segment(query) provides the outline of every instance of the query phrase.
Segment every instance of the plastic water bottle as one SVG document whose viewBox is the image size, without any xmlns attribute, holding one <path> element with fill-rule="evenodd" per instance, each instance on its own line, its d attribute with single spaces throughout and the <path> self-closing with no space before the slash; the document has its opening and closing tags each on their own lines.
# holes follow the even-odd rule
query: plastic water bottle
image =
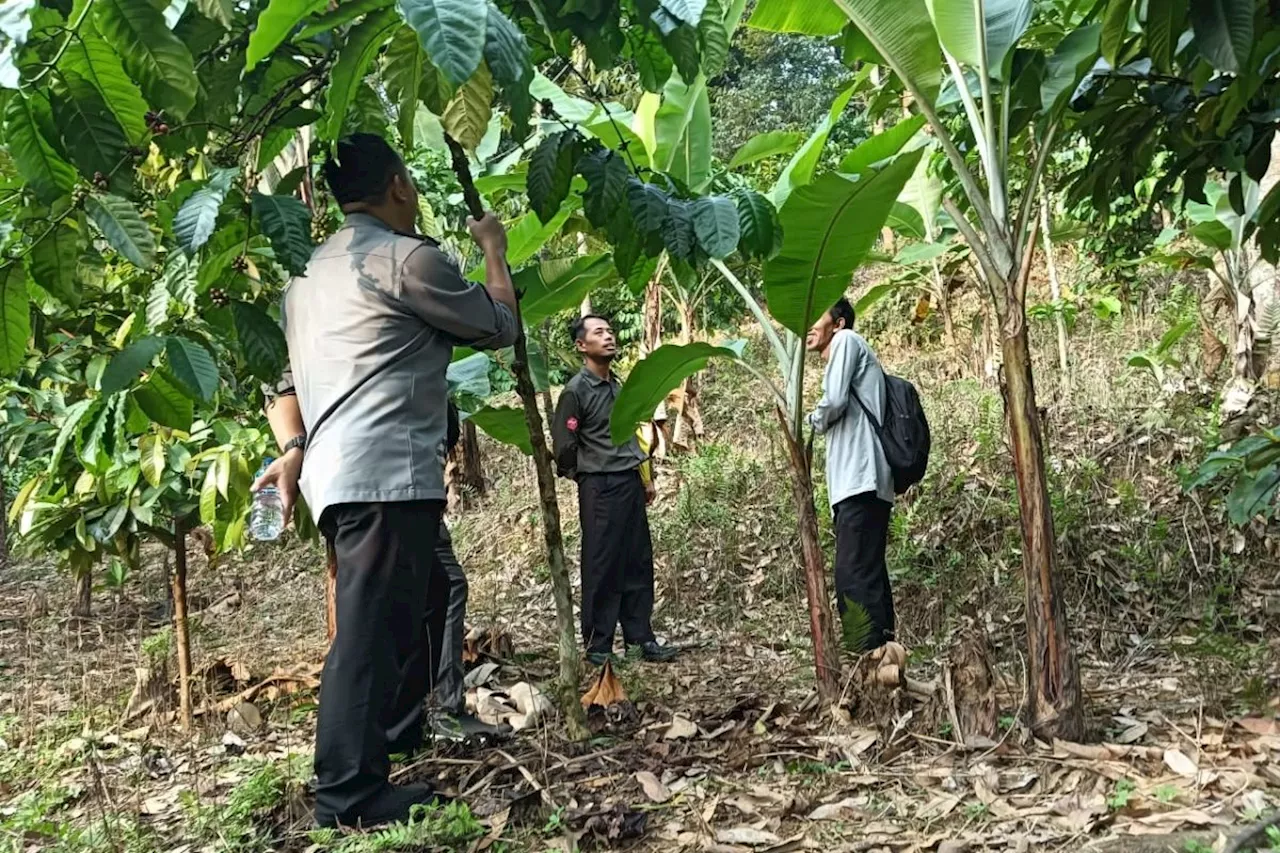
<svg viewBox="0 0 1280 853">
<path fill-rule="evenodd" d="M 252 537 L 259 541 L 274 541 L 279 538 L 284 528 L 284 515 L 282 499 L 277 488 L 273 486 L 267 486 L 262 488 L 255 494 L 251 511 L 249 526 Z M 255 477 L 261 477 L 272 462 L 272 458 L 266 458 Z"/>
</svg>

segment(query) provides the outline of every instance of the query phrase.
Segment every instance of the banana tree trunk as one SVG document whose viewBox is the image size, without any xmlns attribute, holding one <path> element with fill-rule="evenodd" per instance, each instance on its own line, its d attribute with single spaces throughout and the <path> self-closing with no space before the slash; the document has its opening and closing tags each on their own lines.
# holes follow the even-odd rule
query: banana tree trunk
<svg viewBox="0 0 1280 853">
<path fill-rule="evenodd" d="M 777 415 L 788 453 L 789 470 L 801 542 L 816 678 L 819 694 L 826 704 L 839 699 L 840 662 L 825 568 L 825 561 L 820 541 L 809 458 L 799 439 L 793 433 L 786 414 L 778 408 Z"/>
<path fill-rule="evenodd" d="M 75 572 L 74 579 L 74 594 L 73 615 L 80 618 L 86 618 L 92 615 L 92 564 L 87 564 Z"/>
<path fill-rule="evenodd" d="M 677 394 L 678 406 L 672 438 L 672 445 L 683 450 L 692 450 L 704 433 L 698 402 L 698 374 L 694 374 L 682 381 Z M 693 343 L 694 338 L 695 312 L 690 302 L 688 300 L 680 302 L 681 316 L 681 344 Z"/>
<path fill-rule="evenodd" d="M 173 603 L 174 636 L 176 645 L 179 674 L 179 719 L 184 732 L 191 729 L 193 717 L 192 696 L 192 671 L 190 641 L 188 626 L 187 566 L 187 530 L 184 520 L 174 519 L 174 569 L 171 580 Z"/>
<path fill-rule="evenodd" d="M 1041 421 L 1036 401 L 1024 303 L 1011 298 L 1003 331 L 1004 393 L 1019 504 L 1022 533 L 1029 659 L 1029 724 L 1036 735 L 1046 740 L 1056 737 L 1074 742 L 1083 738 L 1085 728 L 1082 693 L 1077 663 L 1069 638 L 1064 603 L 1057 571 L 1055 537 L 1044 457 Z"/>
<path fill-rule="evenodd" d="M 337 605 L 336 600 L 337 578 L 337 564 L 336 553 L 333 543 L 326 538 L 325 542 L 326 552 L 326 568 L 325 593 L 327 640 L 331 644 L 336 634 Z"/>
</svg>

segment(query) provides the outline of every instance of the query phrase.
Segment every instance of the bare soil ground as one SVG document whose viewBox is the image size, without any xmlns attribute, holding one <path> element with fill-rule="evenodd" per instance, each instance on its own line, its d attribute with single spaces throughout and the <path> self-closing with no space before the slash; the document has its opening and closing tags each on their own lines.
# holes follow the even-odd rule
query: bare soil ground
<svg viewBox="0 0 1280 853">
<path fill-rule="evenodd" d="M 0 850 L 264 850 L 387 849 L 719 851 L 1208 850 L 1280 803 L 1280 654 L 1277 569 L 1270 529 L 1231 531 L 1213 507 L 1180 492 L 1176 470 L 1200 451 L 1174 401 L 1137 405 L 1153 389 L 1100 370 L 1101 385 L 1083 369 L 1069 397 L 1049 395 L 1055 510 L 1093 737 L 1091 744 L 1040 743 L 1022 726 L 1024 654 L 1015 513 L 1002 444 L 998 393 L 968 379 L 928 381 L 938 453 L 926 494 L 896 511 L 891 559 L 911 677 L 944 684 L 953 637 L 960 625 L 977 626 L 990 640 L 1000 722 L 999 739 L 964 741 L 944 698 L 927 702 L 897 691 L 871 700 L 851 693 L 842 714 L 814 700 L 803 592 L 781 455 L 736 370 L 719 371 L 703 387 L 709 434 L 699 453 L 666 463 L 653 523 L 659 564 L 658 630 L 687 649 L 673 665 L 625 664 L 618 673 L 632 706 L 592 720 L 594 737 L 571 744 L 553 713 L 499 748 L 471 751 L 445 746 L 397 766 L 399 779 L 431 778 L 468 803 L 479 824 L 404 845 L 311 834 L 307 789 L 318 667 L 324 652 L 321 554 L 293 541 L 211 564 L 192 546 L 198 730 L 186 737 L 172 724 L 163 554 L 120 595 L 100 590 L 91 620 L 67 618 L 71 583 L 49 566 L 26 562 L 0 574 Z M 471 577 L 471 625 L 506 635 L 512 647 L 479 660 L 499 664 L 470 697 L 500 699 L 518 682 L 547 685 L 555 672 L 553 624 L 531 473 L 519 457 L 485 443 L 491 492 L 453 520 L 457 550 Z M 575 501 L 567 488 L 561 495 L 570 551 L 576 550 Z M 935 368 L 921 362 L 903 373 L 935 375 Z"/>
</svg>

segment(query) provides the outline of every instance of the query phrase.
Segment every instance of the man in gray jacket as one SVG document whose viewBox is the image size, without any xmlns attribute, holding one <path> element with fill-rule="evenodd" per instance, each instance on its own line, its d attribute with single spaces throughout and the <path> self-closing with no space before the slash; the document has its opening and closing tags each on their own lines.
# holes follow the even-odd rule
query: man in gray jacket
<svg viewBox="0 0 1280 853">
<path fill-rule="evenodd" d="M 291 362 L 268 409 L 268 419 L 283 453 L 254 487 L 277 485 L 289 512 L 300 488 L 337 556 L 337 629 L 323 669 L 316 738 L 316 820 L 321 826 L 370 825 L 405 819 L 414 805 L 434 800 L 430 785 L 391 786 L 389 754 L 412 750 L 421 738 L 423 703 L 439 664 L 450 581 L 434 550 L 446 496 L 443 479 L 446 438 L 447 369 L 455 345 L 500 349 L 516 338 L 515 298 L 506 263 L 506 234 L 492 214 L 467 224 L 485 259 L 486 286 L 471 285 L 433 239 L 415 233 L 419 196 L 401 159 L 380 136 L 360 134 L 342 141 L 324 168 L 325 179 L 345 215 L 345 225 L 314 252 L 305 272 L 285 289 L 281 314 Z"/>
<path fill-rule="evenodd" d="M 864 338 L 852 330 L 855 310 L 843 297 L 812 326 L 805 341 L 808 351 L 821 353 L 827 363 L 823 379 L 823 396 L 808 421 L 815 432 L 826 436 L 826 467 L 829 501 L 833 511 L 836 542 L 835 583 L 838 609 L 843 616 L 850 600 L 865 609 L 873 625 L 865 647 L 875 648 L 894 638 L 895 619 L 891 587 L 885 559 L 889 522 L 895 494 L 893 476 L 869 413 L 882 424 L 886 405 L 884 372 L 874 352 Z"/>
</svg>

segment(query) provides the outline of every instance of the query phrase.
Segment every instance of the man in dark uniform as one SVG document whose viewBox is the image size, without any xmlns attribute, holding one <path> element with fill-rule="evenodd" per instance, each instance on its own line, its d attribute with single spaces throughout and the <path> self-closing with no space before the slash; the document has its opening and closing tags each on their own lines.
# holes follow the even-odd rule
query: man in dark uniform
<svg viewBox="0 0 1280 853">
<path fill-rule="evenodd" d="M 464 627 L 469 590 L 466 575 L 455 554 L 448 526 L 441 520 L 437 536 L 436 554 L 448 577 L 449 588 L 439 671 L 433 693 L 434 713 L 430 715 L 429 728 L 435 738 L 456 741 L 490 741 L 504 737 L 512 731 L 509 725 L 496 726 L 485 723 L 466 710 L 464 691 L 464 666 L 462 658 L 465 635 Z M 457 409 L 451 399 L 448 404 L 447 445 L 451 454 L 460 438 L 460 421 Z M 440 602 L 429 602 L 429 607 L 437 606 Z"/>
<path fill-rule="evenodd" d="M 321 826 L 378 824 L 407 818 L 413 806 L 435 799 L 430 785 L 391 786 L 389 753 L 419 741 L 424 701 L 440 662 L 449 580 L 436 555 L 436 540 L 445 501 L 443 467 L 446 445 L 446 373 L 455 345 L 500 349 L 516 340 L 515 297 L 507 266 L 505 230 L 491 214 L 468 225 L 485 258 L 486 286 L 471 285 L 433 239 L 414 233 L 419 197 L 401 158 L 380 136 L 361 133 L 340 142 L 324 169 L 325 179 L 345 215 L 344 226 L 314 252 L 305 271 L 286 287 L 280 312 L 291 361 L 266 414 L 283 453 L 254 486 L 277 485 L 288 514 L 300 488 L 337 556 L 337 629 L 324 665 L 316 735 L 316 820 Z"/>
<path fill-rule="evenodd" d="M 620 386 L 610 367 L 618 351 L 613 331 L 605 318 L 591 314 L 576 321 L 571 331 L 575 346 L 584 358 L 584 368 L 567 383 L 560 396 L 552 425 L 552 437 L 559 475 L 577 481 L 582 535 L 580 564 L 582 584 L 581 628 L 588 661 L 598 667 L 611 657 L 616 626 L 620 620 L 628 655 L 656 662 L 670 661 L 677 655 L 674 647 L 657 643 L 651 624 L 654 601 L 653 554 L 646 507 L 655 497 L 650 464 L 636 439 L 616 447 L 610 436 L 610 418 Z"/>
</svg>

